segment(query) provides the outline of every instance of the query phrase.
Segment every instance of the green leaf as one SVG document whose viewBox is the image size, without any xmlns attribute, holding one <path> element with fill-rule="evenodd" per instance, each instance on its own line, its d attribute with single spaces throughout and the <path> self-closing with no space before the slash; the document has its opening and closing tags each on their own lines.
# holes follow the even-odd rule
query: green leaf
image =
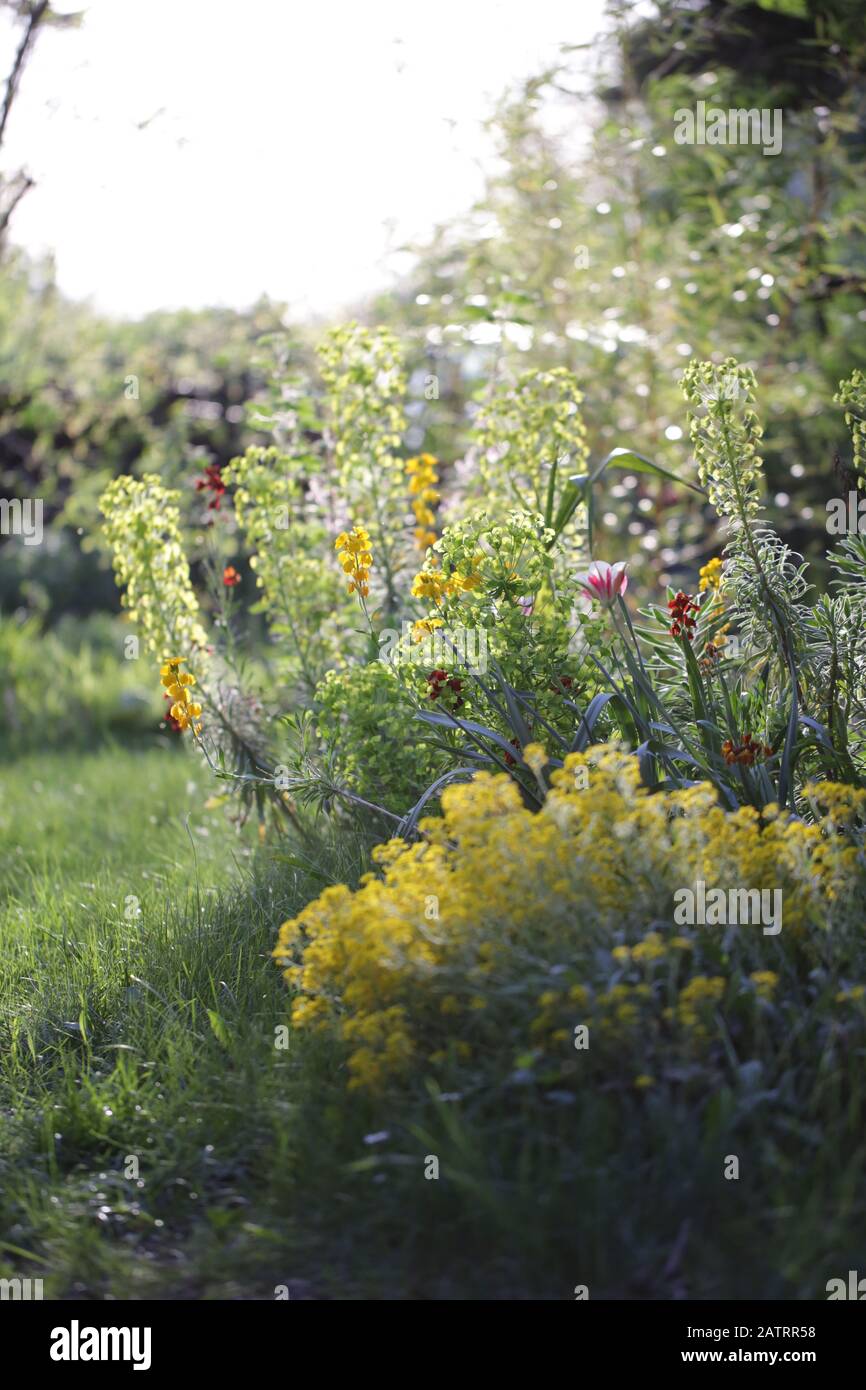
<svg viewBox="0 0 866 1390">
<path fill-rule="evenodd" d="M 790 667 L 792 683 L 791 706 L 779 777 L 778 796 L 780 810 L 785 808 L 790 790 L 793 794 L 792 766 L 798 726 L 797 673 L 792 661 Z"/>
<path fill-rule="evenodd" d="M 231 1036 L 227 1025 L 222 1017 L 214 1010 L 208 1009 L 207 1013 L 211 1028 L 216 1038 L 220 1045 L 226 1048 L 230 1047 Z"/>
<path fill-rule="evenodd" d="M 588 545 L 591 553 L 594 522 L 593 486 L 603 475 L 608 468 L 654 475 L 688 488 L 703 498 L 706 492 L 701 487 L 687 480 L 631 449 L 618 447 L 609 452 L 588 474 L 575 474 L 570 476 L 552 525 L 554 534 L 552 545 L 570 519 L 580 501 L 584 499 L 587 509 L 587 527 Z"/>
<path fill-rule="evenodd" d="M 608 467 L 656 475 L 666 478 L 682 486 L 686 486 L 699 495 L 704 497 L 705 491 L 700 486 L 680 477 L 676 474 L 633 450 L 617 447 L 610 452 L 592 472 L 589 476 L 590 483 L 595 482 Z"/>
<path fill-rule="evenodd" d="M 783 14 L 799 18 L 808 19 L 809 11 L 807 0 L 757 0 L 759 7 L 767 11 Z"/>
</svg>

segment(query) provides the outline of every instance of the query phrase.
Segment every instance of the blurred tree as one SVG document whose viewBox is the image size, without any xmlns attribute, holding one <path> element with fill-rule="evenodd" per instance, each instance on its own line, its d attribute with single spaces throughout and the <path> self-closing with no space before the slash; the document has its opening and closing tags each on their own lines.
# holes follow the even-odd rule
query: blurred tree
<svg viewBox="0 0 866 1390">
<path fill-rule="evenodd" d="M 116 591 L 93 537 L 96 500 L 110 478 L 120 472 L 156 471 L 183 489 L 191 513 L 205 512 L 205 500 L 194 489 L 195 478 L 207 464 L 223 465 L 257 438 L 246 424 L 245 404 L 264 380 L 254 365 L 256 340 L 283 327 L 284 306 L 265 300 L 244 312 L 227 309 L 154 313 L 135 323 L 111 320 L 65 298 L 56 286 L 52 262 L 33 263 L 22 252 L 10 249 L 0 275 L 0 495 L 42 498 L 48 534 L 42 547 L 30 547 L 0 539 L 0 611 L 23 604 L 56 614 L 116 606 Z"/>
<path fill-rule="evenodd" d="M 630 2 L 610 4 L 611 34 L 588 51 L 565 46 L 563 63 L 526 82 L 500 105 L 493 124 L 499 160 L 481 201 L 462 224 L 443 227 L 420 253 L 416 271 L 374 311 L 415 325 L 418 380 L 432 370 L 446 389 L 419 413 L 430 448 L 472 419 L 472 397 L 505 370 L 564 364 L 580 377 L 586 396 L 584 410 L 596 458 L 617 444 L 632 443 L 678 473 L 689 467 L 679 377 L 688 358 L 736 356 L 757 370 L 767 426 L 765 449 L 774 520 L 795 547 L 823 553 L 826 496 L 838 490 L 832 460 L 849 449 L 840 415 L 828 406 L 839 378 L 866 364 L 866 281 L 862 251 L 866 218 L 864 121 L 866 42 L 861 6 L 841 1 L 660 0 L 653 8 Z M 632 477 L 615 483 L 605 505 L 608 528 L 621 554 L 624 533 L 664 578 L 693 567 L 718 542 L 681 496 Z M 700 100 L 719 108 L 782 110 L 783 144 L 775 157 L 756 145 L 676 143 L 676 113 Z"/>
<path fill-rule="evenodd" d="M 48 0 L 0 0 L 0 19 L 10 17 L 17 32 L 17 41 L 9 70 L 5 79 L 0 107 L 0 156 L 2 152 L 8 123 L 27 63 L 32 55 L 38 35 L 48 27 L 70 27 L 79 24 L 80 13 L 60 13 L 54 10 Z M 4 249 L 10 220 L 20 201 L 33 185 L 33 179 L 23 168 L 11 174 L 0 172 L 0 255 Z"/>
</svg>

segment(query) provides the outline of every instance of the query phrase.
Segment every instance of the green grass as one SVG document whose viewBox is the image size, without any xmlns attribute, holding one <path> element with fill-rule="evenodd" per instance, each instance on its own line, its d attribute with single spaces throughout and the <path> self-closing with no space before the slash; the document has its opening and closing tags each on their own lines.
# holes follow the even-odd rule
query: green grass
<svg viewBox="0 0 866 1390">
<path fill-rule="evenodd" d="M 511 1041 L 456 1098 L 419 1080 L 413 1090 L 375 1102 L 346 1093 L 342 1060 L 328 1045 L 293 1034 L 285 1051 L 275 1043 L 289 1012 L 286 990 L 270 956 L 278 923 L 333 879 L 354 880 L 364 863 L 363 846 L 347 831 L 305 868 L 289 845 L 260 850 L 250 829 L 238 836 L 221 809 L 204 808 L 213 786 L 183 750 L 162 746 L 150 751 L 24 758 L 0 773 L 0 1276 L 43 1276 L 47 1297 L 271 1298 L 284 1285 L 292 1297 L 571 1297 L 575 1284 L 587 1283 L 593 1297 L 822 1297 L 826 1279 L 856 1267 L 863 1248 L 866 1087 L 862 1049 L 839 1061 L 809 1054 L 809 1018 L 778 1071 L 771 1055 L 699 1099 L 675 1084 L 645 1098 L 600 1090 L 569 1099 L 509 1083 Z M 741 1155 L 742 1179 L 728 1184 L 720 1174 L 719 1153 Z M 424 1179 L 426 1156 L 440 1159 L 440 1181 Z"/>
</svg>

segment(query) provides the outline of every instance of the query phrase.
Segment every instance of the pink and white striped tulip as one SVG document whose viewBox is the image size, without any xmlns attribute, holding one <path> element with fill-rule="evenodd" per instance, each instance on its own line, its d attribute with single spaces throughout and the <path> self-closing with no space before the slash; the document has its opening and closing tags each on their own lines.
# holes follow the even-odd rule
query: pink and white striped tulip
<svg viewBox="0 0 866 1390">
<path fill-rule="evenodd" d="M 586 574 L 578 576 L 578 580 L 586 595 L 592 600 L 596 600 L 608 607 L 612 606 L 618 597 L 622 596 L 626 590 L 628 582 L 626 571 L 626 562 L 617 562 L 613 566 L 603 561 L 592 561 Z"/>
</svg>

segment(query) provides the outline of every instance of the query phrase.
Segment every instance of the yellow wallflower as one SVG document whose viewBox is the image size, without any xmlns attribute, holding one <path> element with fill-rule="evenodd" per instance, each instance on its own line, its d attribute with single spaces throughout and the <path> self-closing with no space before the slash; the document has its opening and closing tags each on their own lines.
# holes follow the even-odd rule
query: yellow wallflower
<svg viewBox="0 0 866 1390">
<path fill-rule="evenodd" d="M 412 624 L 411 634 L 413 642 L 417 643 L 421 642 L 424 638 L 433 634 L 437 628 L 441 628 L 443 624 L 442 620 L 437 618 L 427 618 L 418 620 Z"/>
<path fill-rule="evenodd" d="M 446 580 L 440 571 L 431 564 L 427 564 L 415 577 L 411 587 L 412 596 L 440 604 L 452 591 L 451 581 Z"/>
<path fill-rule="evenodd" d="M 369 574 L 373 559 L 369 534 L 364 527 L 356 526 L 349 532 L 343 532 L 336 538 L 335 548 L 340 554 L 340 563 L 348 582 L 347 587 L 349 593 L 357 592 L 363 598 L 369 595 Z"/>
<path fill-rule="evenodd" d="M 723 563 L 720 557 L 712 557 L 699 571 L 699 590 L 703 592 L 711 590 L 718 594 L 722 584 L 723 574 Z"/>
<path fill-rule="evenodd" d="M 196 683 L 194 674 L 180 670 L 185 658 L 173 657 L 167 659 L 160 667 L 161 681 L 173 703 L 170 707 L 170 715 L 182 732 L 191 727 L 195 735 L 201 734 L 200 718 L 202 711 L 201 704 L 190 699 L 189 690 Z"/>
<path fill-rule="evenodd" d="M 433 455 L 426 453 L 406 461 L 406 471 L 410 478 L 409 488 L 412 508 L 416 523 L 415 538 L 418 548 L 423 552 L 438 539 L 435 530 L 431 529 L 435 523 L 434 504 L 440 500 L 440 494 L 436 487 L 440 477 L 436 470 L 437 460 Z"/>
</svg>

